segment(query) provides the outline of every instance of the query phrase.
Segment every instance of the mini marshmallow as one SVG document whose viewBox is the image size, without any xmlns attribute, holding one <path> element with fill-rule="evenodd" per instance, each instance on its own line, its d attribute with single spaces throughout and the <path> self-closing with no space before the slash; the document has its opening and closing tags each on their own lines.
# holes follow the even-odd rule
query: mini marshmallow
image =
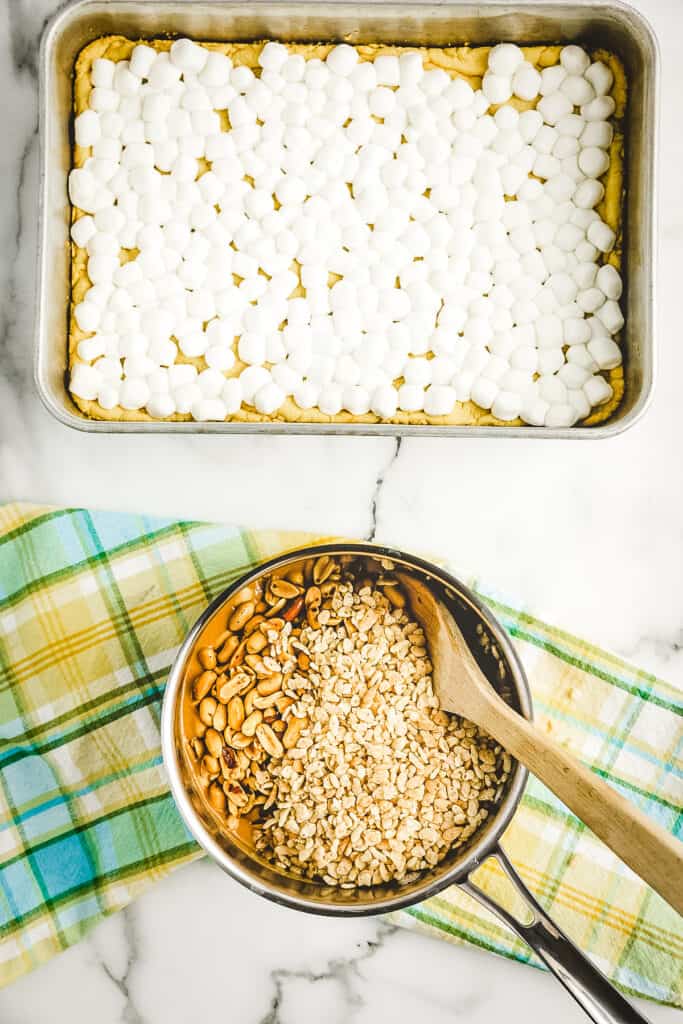
<svg viewBox="0 0 683 1024">
<path fill-rule="evenodd" d="M 562 48 L 560 55 L 560 63 L 569 75 L 583 75 L 590 66 L 590 59 L 584 50 L 579 46 L 572 44 Z"/>
<path fill-rule="evenodd" d="M 581 75 L 576 75 L 568 74 L 562 83 L 560 90 L 571 102 L 573 106 L 581 106 L 586 105 L 592 101 L 595 97 L 595 92 L 591 84 Z"/>
<path fill-rule="evenodd" d="M 537 371 L 540 375 L 545 376 L 555 374 L 561 367 L 564 363 L 564 358 L 562 350 L 557 348 L 551 349 L 538 350 L 537 367 Z"/>
<path fill-rule="evenodd" d="M 69 389 L 75 395 L 85 400 L 91 401 L 96 399 L 100 388 L 102 384 L 102 377 L 99 371 L 86 363 L 78 362 L 72 369 L 70 375 Z"/>
<path fill-rule="evenodd" d="M 319 396 L 318 406 L 321 412 L 328 416 L 335 416 L 342 410 L 342 389 L 336 385 L 330 384 L 321 389 Z"/>
<path fill-rule="evenodd" d="M 530 143 L 534 141 L 543 124 L 543 119 L 541 114 L 536 110 L 529 110 L 521 113 L 518 122 L 518 129 L 525 143 Z"/>
<path fill-rule="evenodd" d="M 358 416 L 364 415 L 370 411 L 371 399 L 370 393 L 363 387 L 359 385 L 352 385 L 345 387 L 342 393 L 342 402 L 343 408 L 353 415 Z"/>
<path fill-rule="evenodd" d="M 602 62 L 598 61 L 590 65 L 584 73 L 584 77 L 592 85 L 597 96 L 604 96 L 611 90 L 614 79 L 612 71 Z"/>
<path fill-rule="evenodd" d="M 598 178 L 608 170 L 610 162 L 608 154 L 601 148 L 591 146 L 583 149 L 580 153 L 578 159 L 578 164 L 581 171 L 589 178 Z"/>
<path fill-rule="evenodd" d="M 590 374 L 587 370 L 575 363 L 565 363 L 558 372 L 557 377 L 569 389 L 581 389 L 590 376 Z"/>
<path fill-rule="evenodd" d="M 587 122 L 600 122 L 608 120 L 614 113 L 616 105 L 614 99 L 609 96 L 599 96 L 581 107 L 581 114 Z"/>
<path fill-rule="evenodd" d="M 140 78 L 131 72 L 127 61 L 121 61 L 117 63 L 113 80 L 113 87 L 122 97 L 135 95 L 140 87 Z"/>
<path fill-rule="evenodd" d="M 101 137 L 101 118 L 95 110 L 90 109 L 84 111 L 75 118 L 74 124 L 75 138 L 77 145 L 85 147 L 93 146 Z"/>
<path fill-rule="evenodd" d="M 447 385 L 441 385 L 433 384 L 425 391 L 424 402 L 424 410 L 427 415 L 439 417 L 449 415 L 453 410 L 457 399 L 455 389 Z"/>
<path fill-rule="evenodd" d="M 390 419 L 395 415 L 398 405 L 398 392 L 394 387 L 388 384 L 384 384 L 377 388 L 372 394 L 370 404 L 370 408 L 374 415 L 382 419 Z"/>
<path fill-rule="evenodd" d="M 597 270 L 596 281 L 597 285 L 606 297 L 607 299 L 618 300 L 621 296 L 623 288 L 621 277 L 618 271 L 614 267 L 609 264 L 605 264 Z"/>
<path fill-rule="evenodd" d="M 497 397 L 500 389 L 498 383 L 486 375 L 480 375 L 472 383 L 470 395 L 472 401 L 477 405 L 484 409 L 490 409 Z"/>
<path fill-rule="evenodd" d="M 578 317 L 568 317 L 563 322 L 564 343 L 570 346 L 584 345 L 590 340 L 591 334 L 590 329 L 586 323 L 585 319 Z"/>
<path fill-rule="evenodd" d="M 606 370 L 618 367 L 622 362 L 622 355 L 621 350 L 618 345 L 610 338 L 606 337 L 596 337 L 589 342 L 587 346 L 588 351 L 601 370 Z"/>
<path fill-rule="evenodd" d="M 80 248 L 84 248 L 96 233 L 96 229 L 95 222 L 92 216 L 87 215 L 79 218 L 73 223 L 70 233 L 73 241 Z"/>
<path fill-rule="evenodd" d="M 401 68 L 398 56 L 388 55 L 378 55 L 373 62 L 377 84 L 394 87 L 401 84 Z"/>
<path fill-rule="evenodd" d="M 175 88 L 177 89 L 181 73 L 180 69 L 175 66 L 170 60 L 164 58 L 168 55 L 159 53 L 148 74 L 148 83 L 150 88 L 157 91 L 168 90 Z"/>
<path fill-rule="evenodd" d="M 563 66 L 559 65 L 555 65 L 542 70 L 541 75 L 541 83 L 540 92 L 543 97 L 551 95 L 559 90 L 564 80 L 567 76 L 567 72 Z"/>
<path fill-rule="evenodd" d="M 227 413 L 227 408 L 222 398 L 215 396 L 210 398 L 204 397 L 200 398 L 193 403 L 191 409 L 192 415 L 195 420 L 202 422 L 221 422 L 225 420 Z"/>
<path fill-rule="evenodd" d="M 504 422 L 509 422 L 519 417 L 522 405 L 522 396 L 515 392 L 507 390 L 500 390 L 495 398 L 491 408 L 491 411 L 494 417 Z"/>
<path fill-rule="evenodd" d="M 608 252 L 612 250 L 616 241 L 616 235 L 612 228 L 600 220 L 596 220 L 588 227 L 587 234 L 588 241 L 600 251 L 604 253 Z"/>
<path fill-rule="evenodd" d="M 520 417 L 526 424 L 534 426 L 544 426 L 546 416 L 550 407 L 549 404 L 542 399 L 533 395 L 529 395 L 523 399 L 520 412 Z"/>
<path fill-rule="evenodd" d="M 205 66 L 208 59 L 209 51 L 187 38 L 182 38 L 173 42 L 169 52 L 170 62 L 182 72 L 188 72 L 192 74 L 199 74 Z"/>
<path fill-rule="evenodd" d="M 423 410 L 424 406 L 424 397 L 425 393 L 422 387 L 415 385 L 403 384 L 398 391 L 398 407 L 405 412 L 414 412 Z"/>
<path fill-rule="evenodd" d="M 604 149 L 608 149 L 612 142 L 614 134 L 614 130 L 611 124 L 606 121 L 590 121 L 586 123 L 581 135 L 581 145 L 584 147 L 596 147 Z"/>
<path fill-rule="evenodd" d="M 624 324 L 624 318 L 618 303 L 611 299 L 609 299 L 601 305 L 597 311 L 597 317 L 610 334 L 615 334 L 620 331 Z"/>
<path fill-rule="evenodd" d="M 535 99 L 539 93 L 542 81 L 540 73 L 529 62 L 523 61 L 517 68 L 514 73 L 512 79 L 512 88 L 514 95 L 526 101 L 531 101 Z"/>
<path fill-rule="evenodd" d="M 146 78 L 157 56 L 156 52 L 153 48 L 142 44 L 135 46 L 131 54 L 129 64 L 130 71 L 140 79 Z"/>
<path fill-rule="evenodd" d="M 494 46 L 490 51 L 488 57 L 488 68 L 495 73 L 504 77 L 511 77 L 515 72 L 524 62 L 524 55 L 522 50 L 514 44 L 508 43 L 504 43 Z"/>
<path fill-rule="evenodd" d="M 576 420 L 583 419 L 589 415 L 591 410 L 590 404 L 583 390 L 570 388 L 567 393 L 567 397 L 568 403 L 573 410 Z"/>
<path fill-rule="evenodd" d="M 565 428 L 573 426 L 578 417 L 572 405 L 567 402 L 557 402 L 550 405 L 545 418 L 545 426 L 555 428 Z"/>
<path fill-rule="evenodd" d="M 598 181 L 593 178 L 589 178 L 579 183 L 572 198 L 575 205 L 582 209 L 593 209 L 600 202 L 604 196 L 604 186 Z"/>
<path fill-rule="evenodd" d="M 554 243 L 560 250 L 567 253 L 574 252 L 576 248 L 585 237 L 584 232 L 576 225 L 569 223 L 563 223 L 558 228 L 555 236 Z"/>
<path fill-rule="evenodd" d="M 562 322 L 560 318 L 554 314 L 545 314 L 538 317 L 535 322 L 536 344 L 539 349 L 561 347 L 564 341 Z"/>
<path fill-rule="evenodd" d="M 583 386 L 584 393 L 589 403 L 592 407 L 602 405 L 611 399 L 613 395 L 613 389 L 609 383 L 600 375 L 595 375 L 588 378 Z"/>
<path fill-rule="evenodd" d="M 119 403 L 123 409 L 134 411 L 141 409 L 146 405 L 150 397 L 150 390 L 146 381 L 140 377 L 136 378 L 132 377 L 124 380 L 121 385 L 120 390 Z"/>
<path fill-rule="evenodd" d="M 599 309 L 605 302 L 605 295 L 597 288 L 591 287 L 580 292 L 577 298 L 577 303 L 582 310 L 587 313 L 592 313 Z"/>
<path fill-rule="evenodd" d="M 482 91 L 489 103 L 495 105 L 507 102 L 512 95 L 512 84 L 510 78 L 501 76 L 489 71 L 484 74 L 482 82 Z"/>
<path fill-rule="evenodd" d="M 116 111 L 120 102 L 120 96 L 115 90 L 102 87 L 94 87 L 91 92 L 88 100 L 91 110 L 103 113 L 111 111 Z"/>
<path fill-rule="evenodd" d="M 96 58 L 93 63 L 91 74 L 91 81 L 93 86 L 99 87 L 110 88 L 113 83 L 116 66 L 115 62 L 104 58 Z"/>
<path fill-rule="evenodd" d="M 561 92 L 554 92 L 548 95 L 544 95 L 537 105 L 537 109 L 546 123 L 552 126 L 556 125 L 560 120 L 573 111 L 573 105 L 570 99 Z"/>
<path fill-rule="evenodd" d="M 173 415 L 176 411 L 176 403 L 174 399 L 170 394 L 157 392 L 151 394 L 149 399 L 146 404 L 146 408 L 151 417 L 157 419 L 164 419 Z"/>
</svg>

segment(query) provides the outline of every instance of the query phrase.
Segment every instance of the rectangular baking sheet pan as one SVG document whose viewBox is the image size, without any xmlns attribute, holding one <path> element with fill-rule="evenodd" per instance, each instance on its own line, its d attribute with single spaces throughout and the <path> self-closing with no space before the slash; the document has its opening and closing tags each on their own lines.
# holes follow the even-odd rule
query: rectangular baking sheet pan
<svg viewBox="0 0 683 1024">
<path fill-rule="evenodd" d="M 658 50 L 655 36 L 643 17 L 624 3 L 491 3 L 431 5 L 416 3 L 294 3 L 260 0 L 247 4 L 218 0 L 177 3 L 154 0 L 78 0 L 60 10 L 45 29 L 40 52 L 40 219 L 35 356 L 35 378 L 42 401 L 60 422 L 78 429 L 106 433 L 247 433 L 558 438 L 596 438 L 612 436 L 632 425 L 646 409 L 653 387 L 655 363 L 655 249 Z M 101 421 L 86 418 L 75 406 L 66 387 L 68 312 L 70 289 L 70 208 L 66 183 L 71 164 L 73 67 L 78 52 L 94 38 L 117 33 L 131 38 L 185 35 L 201 40 L 244 41 L 268 38 L 302 42 L 339 41 L 431 46 L 478 45 L 507 41 L 525 44 L 578 42 L 590 49 L 601 47 L 615 52 L 624 62 L 629 90 L 624 128 L 626 192 L 624 214 L 623 278 L 625 397 L 611 418 L 601 425 L 558 429 L 511 426 L 437 426 L 359 423 L 355 424 Z"/>
</svg>

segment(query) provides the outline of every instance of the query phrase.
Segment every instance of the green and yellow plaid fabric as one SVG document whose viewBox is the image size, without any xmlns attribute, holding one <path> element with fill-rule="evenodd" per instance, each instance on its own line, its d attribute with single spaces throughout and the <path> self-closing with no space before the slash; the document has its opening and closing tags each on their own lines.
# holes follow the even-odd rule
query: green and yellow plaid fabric
<svg viewBox="0 0 683 1024">
<path fill-rule="evenodd" d="M 6 984 L 78 940 L 104 916 L 122 908 L 153 880 L 201 854 L 181 822 L 168 791 L 161 762 L 158 724 L 163 687 L 176 649 L 205 604 L 236 577 L 273 554 L 311 541 L 310 536 L 80 510 L 13 505 L 0 507 L 0 983 Z M 536 713 L 541 725 L 670 831 L 681 835 L 683 711 L 680 694 L 663 682 L 578 639 L 549 626 L 500 601 L 485 587 L 476 587 L 517 642 L 533 688 Z M 545 908 L 625 991 L 679 1006 L 683 1005 L 683 925 L 681 919 L 614 857 L 541 785 L 533 779 L 504 841 L 507 852 Z M 457 889 L 395 916 L 401 923 L 524 961 L 532 959 L 526 946 Z M 483 866 L 477 879 L 494 893 L 501 884 L 494 867 Z"/>
</svg>

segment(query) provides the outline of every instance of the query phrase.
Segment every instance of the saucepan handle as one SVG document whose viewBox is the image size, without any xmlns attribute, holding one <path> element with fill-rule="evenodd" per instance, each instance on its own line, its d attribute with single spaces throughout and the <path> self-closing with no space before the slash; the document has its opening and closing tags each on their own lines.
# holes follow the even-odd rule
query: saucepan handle
<svg viewBox="0 0 683 1024">
<path fill-rule="evenodd" d="M 522 881 L 500 846 L 496 846 L 490 855 L 496 859 L 532 915 L 531 923 L 522 923 L 473 883 L 470 876 L 460 884 L 461 888 L 500 919 L 530 946 L 539 958 L 557 978 L 595 1024 L 649 1024 L 646 1018 L 637 1011 L 546 914 Z"/>
</svg>

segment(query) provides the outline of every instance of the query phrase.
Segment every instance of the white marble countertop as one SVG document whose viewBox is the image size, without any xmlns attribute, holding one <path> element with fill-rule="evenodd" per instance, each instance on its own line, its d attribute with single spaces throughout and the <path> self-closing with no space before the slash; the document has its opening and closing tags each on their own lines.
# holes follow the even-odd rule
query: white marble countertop
<svg viewBox="0 0 683 1024">
<path fill-rule="evenodd" d="M 678 98 L 683 88 L 680 48 L 683 14 L 681 0 L 637 0 L 657 31 L 662 51 L 661 254 L 659 285 L 659 379 L 653 406 L 640 423 L 622 436 L 603 442 L 541 442 L 481 440 L 300 438 L 107 436 L 74 432 L 50 419 L 35 393 L 31 372 L 37 196 L 37 58 L 41 25 L 58 5 L 54 0 L 6 0 L 0 11 L 0 94 L 3 98 L 0 215 L 0 498 L 104 507 L 368 537 L 445 556 L 548 619 L 590 637 L 671 680 L 683 678 L 682 474 L 679 381 L 683 375 L 678 301 L 683 223 L 680 186 L 683 146 Z M 260 901 L 203 861 L 175 873 L 72 950 L 0 993 L 0 1018 L 7 1024 L 77 1023 L 180 1024 L 200 1018 L 269 1024 L 430 1020 L 477 1022 L 551 1018 L 558 1024 L 585 1019 L 549 976 L 471 949 L 450 946 L 370 920 L 349 923 L 305 917 Z M 674 1021 L 674 1012 L 650 1004 L 646 1012 L 654 1022 Z"/>
</svg>

